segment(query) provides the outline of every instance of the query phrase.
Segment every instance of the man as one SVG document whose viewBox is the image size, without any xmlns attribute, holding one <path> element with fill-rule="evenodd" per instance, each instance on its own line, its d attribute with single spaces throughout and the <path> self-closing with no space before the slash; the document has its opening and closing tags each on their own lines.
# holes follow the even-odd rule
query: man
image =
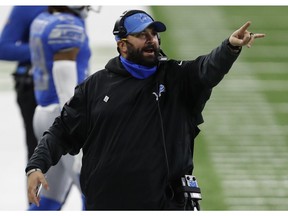
<svg viewBox="0 0 288 216">
<path fill-rule="evenodd" d="M 3 28 L 0 39 L 0 60 L 13 61 L 17 61 L 18 63 L 15 72 L 13 73 L 17 102 L 20 109 L 24 124 L 27 150 L 27 160 L 31 157 L 37 144 L 37 140 L 34 134 L 33 125 L 33 117 L 36 106 L 37 105 L 35 100 L 33 80 L 31 72 L 31 68 L 29 44 L 29 30 L 31 23 L 36 16 L 47 9 L 47 6 L 13 6 L 7 22 Z"/>
<path fill-rule="evenodd" d="M 90 6 L 49 6 L 48 11 L 42 13 L 36 17 L 31 25 L 29 41 L 30 45 L 32 64 L 32 69 L 35 87 L 35 93 L 37 104 L 33 121 L 35 134 L 39 140 L 43 134 L 52 124 L 55 118 L 59 115 L 64 103 L 72 97 L 75 86 L 83 81 L 88 76 L 88 63 L 91 55 L 88 37 L 86 32 L 84 20 L 87 17 Z M 47 173 L 47 179 L 52 184 L 50 191 L 43 190 L 40 194 L 40 201 L 41 205 L 39 207 L 34 204 L 30 206 L 29 210 L 60 210 L 64 204 L 73 184 L 77 186 L 82 196 L 79 179 L 80 167 L 77 163 L 76 158 L 69 155 L 64 155 L 57 165 L 50 169 Z"/>
<path fill-rule="evenodd" d="M 28 195 L 30 201 L 39 205 L 39 200 L 35 194 L 37 186 L 41 183 L 45 189 L 49 188 L 44 176 L 50 166 L 56 165 L 62 155 L 68 154 L 77 155 L 81 148 L 83 152 L 81 175 L 81 187 L 85 197 L 87 210 L 133 210 L 173 209 L 178 210 L 185 209 L 186 204 L 183 193 L 179 190 L 182 176 L 191 174 L 193 170 L 193 155 L 194 139 L 199 132 L 198 125 L 203 122 L 201 113 L 213 87 L 217 85 L 229 70 L 241 51 L 242 47 L 246 45 L 250 47 L 256 38 L 264 37 L 264 34 L 252 34 L 247 30 L 251 23 L 247 22 L 220 45 L 209 54 L 190 61 L 167 60 L 160 48 L 159 32 L 165 32 L 166 26 L 161 22 L 155 21 L 145 11 L 133 10 L 124 13 L 116 22 L 113 32 L 117 42 L 117 49 L 120 55 L 110 60 L 104 69 L 92 75 L 84 82 L 75 88 L 74 96 L 65 105 L 60 116 L 55 121 L 50 129 L 46 131 L 26 168 L 26 173 L 28 177 Z"/>
</svg>

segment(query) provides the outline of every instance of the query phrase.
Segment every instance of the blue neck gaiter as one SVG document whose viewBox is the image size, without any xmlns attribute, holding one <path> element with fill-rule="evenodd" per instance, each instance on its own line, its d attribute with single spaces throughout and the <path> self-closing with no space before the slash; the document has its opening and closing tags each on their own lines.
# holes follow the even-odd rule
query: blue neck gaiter
<svg viewBox="0 0 288 216">
<path fill-rule="evenodd" d="M 149 77 L 155 73 L 157 69 L 157 66 L 152 67 L 148 67 L 136 64 L 128 60 L 121 56 L 120 57 L 121 62 L 127 71 L 134 77 L 140 79 L 144 79 Z"/>
</svg>

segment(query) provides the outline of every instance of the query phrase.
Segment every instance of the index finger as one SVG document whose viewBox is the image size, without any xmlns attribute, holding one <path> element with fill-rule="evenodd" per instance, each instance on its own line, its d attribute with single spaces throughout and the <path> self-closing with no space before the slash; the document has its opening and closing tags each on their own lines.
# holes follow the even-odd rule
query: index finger
<svg viewBox="0 0 288 216">
<path fill-rule="evenodd" d="M 244 34 L 245 32 L 251 24 L 251 21 L 247 21 L 244 25 L 239 28 L 239 32 Z"/>
</svg>

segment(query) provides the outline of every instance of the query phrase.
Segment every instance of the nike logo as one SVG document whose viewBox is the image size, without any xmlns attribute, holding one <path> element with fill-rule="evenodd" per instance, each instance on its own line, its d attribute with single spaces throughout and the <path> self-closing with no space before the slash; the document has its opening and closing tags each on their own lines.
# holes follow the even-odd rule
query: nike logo
<svg viewBox="0 0 288 216">
<path fill-rule="evenodd" d="M 183 61 L 181 61 L 177 64 L 180 66 L 181 66 Z"/>
</svg>

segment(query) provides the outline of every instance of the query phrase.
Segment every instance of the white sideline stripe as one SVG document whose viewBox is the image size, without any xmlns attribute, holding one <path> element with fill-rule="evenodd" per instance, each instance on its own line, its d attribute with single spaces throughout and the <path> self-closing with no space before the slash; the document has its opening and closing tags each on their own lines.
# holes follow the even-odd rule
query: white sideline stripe
<svg viewBox="0 0 288 216">
<path fill-rule="evenodd" d="M 208 135 L 206 136 L 211 138 L 213 137 L 217 139 L 217 137 L 220 135 L 233 136 L 236 140 L 235 135 L 246 135 L 244 136 L 258 135 L 267 136 L 267 132 L 269 132 L 269 136 L 282 135 L 287 135 L 287 126 L 282 126 L 278 128 L 280 129 L 267 128 L 263 128 L 263 129 L 255 127 L 251 126 L 253 127 L 239 128 L 235 127 L 235 129 L 231 130 L 227 130 L 230 128 L 226 127 L 222 126 L 222 127 L 216 128 L 215 127 L 214 132 L 218 134 L 216 135 Z M 275 139 L 274 137 L 268 137 L 266 138 L 270 140 Z M 238 124 L 242 124 L 239 120 Z M 282 141 L 278 139 L 280 143 Z M 242 136 L 240 139 L 243 140 Z M 286 142 L 287 141 L 283 142 L 286 143 Z M 245 124 L 247 123 L 242 123 Z"/>
<path fill-rule="evenodd" d="M 228 105 L 224 107 L 223 106 L 225 102 L 224 102 L 219 106 L 212 107 L 215 108 L 208 113 L 206 114 L 208 115 L 214 112 L 223 112 L 227 113 L 228 112 L 234 113 L 236 112 L 240 113 L 249 111 L 250 112 L 255 111 L 253 112 L 257 111 L 257 106 L 256 108 L 254 104 L 238 104 Z M 273 109 L 278 111 L 284 113 L 288 112 L 288 103 L 286 104 L 272 104 Z M 260 111 L 268 115 L 271 114 L 269 108 L 263 107 L 264 108 Z M 245 107 L 242 106 L 245 105 Z M 230 103 L 232 102 L 231 100 Z"/>
<path fill-rule="evenodd" d="M 251 208 L 251 206 L 247 205 L 242 206 L 237 204 L 236 203 L 238 211 L 232 211 L 240 214 L 244 214 L 240 211 L 250 211 L 250 214 L 248 213 L 250 216 L 251 214 L 260 215 L 271 215 L 271 210 L 275 210 L 273 212 L 273 216 L 276 212 L 276 215 L 275 216 L 279 215 L 283 216 L 287 214 L 285 211 L 288 208 L 285 208 L 283 204 L 282 206 L 275 209 L 271 208 L 271 205 L 265 205 L 261 204 L 257 205 L 258 204 L 251 203 L 252 207 L 254 208 Z M 234 203 L 230 203 L 229 205 L 229 209 L 227 210 L 231 210 L 235 209 L 235 208 L 233 204 Z M 257 211 L 252 211 L 249 209 L 257 209 Z M 258 212 L 262 211 L 261 212 L 261 213 Z M 259 213 L 256 213 L 257 212 Z"/>
<path fill-rule="evenodd" d="M 261 153 L 255 154 L 253 154 L 253 158 L 248 161 L 247 162 L 247 157 L 236 154 L 237 158 L 235 157 L 230 157 L 224 156 L 228 154 L 227 153 L 219 154 L 215 153 L 217 157 L 213 158 L 213 162 L 219 163 L 223 162 L 223 163 L 227 162 L 229 163 L 225 165 L 229 167 L 231 163 L 234 167 L 237 163 L 243 166 L 249 162 L 253 162 L 256 163 L 260 162 L 264 162 L 268 159 L 262 158 L 261 157 Z M 268 165 L 264 165 L 267 167 L 273 167 L 278 165 L 280 167 L 284 165 L 284 169 L 287 166 L 283 164 L 286 162 L 287 162 L 287 153 L 286 156 L 283 154 L 279 156 L 277 157 L 279 158 L 270 159 Z M 263 155 L 265 156 L 269 155 L 268 151 Z"/>
<path fill-rule="evenodd" d="M 233 185 L 229 186 L 231 187 L 230 190 L 238 194 L 239 197 L 246 197 L 244 196 L 248 193 L 251 194 L 250 197 L 251 198 L 259 197 L 259 195 L 262 197 L 267 198 L 271 197 L 271 195 L 276 198 L 286 198 L 288 195 L 288 193 L 284 191 L 283 190 L 283 189 L 275 187 L 270 188 L 270 187 L 263 191 L 259 193 L 259 187 L 256 186 L 258 185 L 253 185 L 249 186 L 245 185 L 245 187 L 241 187 L 241 181 L 239 186 L 238 184 L 238 187 L 234 187 L 233 189 Z M 259 186 L 262 187 L 264 186 Z M 242 190 L 239 190 L 240 189 Z"/>
<path fill-rule="evenodd" d="M 229 80 L 229 82 L 225 82 L 225 87 L 230 89 L 230 91 L 241 90 L 241 92 L 252 91 L 288 91 L 288 82 L 284 80 L 285 81 L 273 80 L 257 80 L 258 84 L 256 86 L 255 83 L 255 79 L 250 78 L 252 79 L 248 80 L 238 79 Z"/>
<path fill-rule="evenodd" d="M 284 173 L 284 177 L 283 176 L 279 176 L 276 174 L 280 171 L 278 170 L 272 170 L 267 169 L 267 171 L 266 171 L 264 176 L 263 171 L 264 170 L 253 170 L 252 175 L 251 172 L 247 172 L 247 168 L 245 167 L 241 167 L 233 170 L 229 168 L 227 168 L 220 173 L 223 175 L 225 175 L 225 180 L 227 177 L 227 180 L 233 179 L 237 179 L 237 177 L 242 175 L 245 176 L 250 176 L 248 177 L 256 180 L 254 181 L 261 181 L 253 176 L 257 175 L 265 177 L 266 175 L 266 177 L 270 175 L 270 176 L 277 175 L 275 178 L 279 179 L 283 179 L 283 178 L 287 176 Z M 257 189 L 259 193 L 262 192 L 258 189 Z M 242 184 L 241 184 L 241 186 L 246 186 Z M 228 190 L 231 188 L 227 189 Z"/>
<path fill-rule="evenodd" d="M 257 70 L 254 70 L 252 73 L 255 74 L 287 74 L 288 63 L 282 62 L 249 62 L 249 66 L 252 68 L 257 68 Z M 234 70 L 239 71 L 238 75 L 248 74 L 252 72 L 251 71 L 249 72 L 243 70 L 243 69 L 247 63 L 242 62 L 238 62 L 236 66 L 232 69 L 236 69 Z"/>
<path fill-rule="evenodd" d="M 270 189 L 273 188 L 279 188 L 279 184 L 280 182 L 282 186 L 285 186 L 281 188 L 283 189 L 288 188 L 288 180 L 274 180 L 265 178 L 260 181 L 250 180 L 240 180 L 242 181 L 236 180 L 224 180 L 224 183 L 228 185 L 230 185 L 230 187 L 238 187 L 242 184 L 248 187 L 270 187 Z M 288 194 L 288 191 L 285 192 Z M 265 191 L 264 189 L 263 191 Z"/>
<path fill-rule="evenodd" d="M 277 176 L 271 175 L 268 173 L 254 173 L 253 175 L 245 173 L 242 174 L 240 171 L 240 173 L 236 172 L 238 173 L 234 173 L 232 177 L 232 175 L 225 176 L 225 180 L 230 181 L 228 180 L 233 180 L 237 179 L 239 181 L 250 179 L 257 180 L 269 179 L 274 180 L 288 180 L 288 174 L 281 176 L 281 178 L 280 178 Z M 241 184 L 238 184 L 238 186 L 239 188 Z"/>
<path fill-rule="evenodd" d="M 248 199 L 245 197 L 234 198 L 230 198 L 227 202 L 228 203 L 235 206 L 236 207 L 238 206 L 237 203 L 240 202 L 242 203 L 242 207 L 244 203 L 247 206 L 249 206 L 253 208 L 254 205 L 266 205 L 283 206 L 287 206 L 287 202 L 285 198 L 279 197 L 281 198 L 268 197 L 264 197 L 260 196 L 258 197 L 254 197 L 250 199 Z M 266 201 L 269 200 L 269 202 Z"/>
</svg>

